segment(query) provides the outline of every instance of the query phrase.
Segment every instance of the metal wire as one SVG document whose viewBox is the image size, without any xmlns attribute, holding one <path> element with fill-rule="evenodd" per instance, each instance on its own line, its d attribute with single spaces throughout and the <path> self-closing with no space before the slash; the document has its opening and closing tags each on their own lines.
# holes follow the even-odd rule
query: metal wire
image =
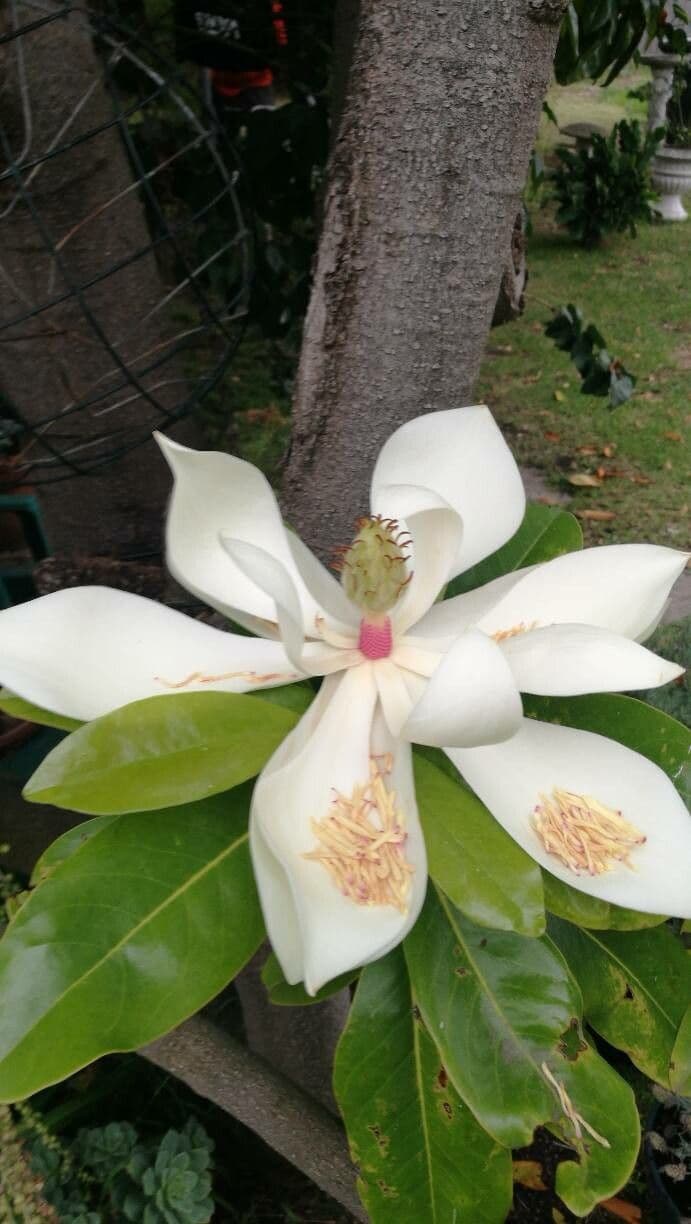
<svg viewBox="0 0 691 1224">
<path fill-rule="evenodd" d="M 191 81 L 188 66 L 169 63 L 124 26 L 68 0 L 11 0 L 11 30 L 0 36 L 0 44 L 14 47 L 17 94 L 23 127 L 20 152 L 13 155 L 13 142 L 0 121 L 0 144 L 7 167 L 0 175 L 0 187 L 11 192 L 0 215 L 3 226 L 30 222 L 48 269 L 46 293 L 26 288 L 14 265 L 0 266 L 0 283 L 22 308 L 0 321 L 0 381 L 5 402 L 12 377 L 13 346 L 21 342 L 65 337 L 64 309 L 78 313 L 68 326 L 81 345 L 103 352 L 103 368 L 75 392 L 30 414 L 11 398 L 11 410 L 24 428 L 14 474 L 38 484 L 95 472 L 146 440 L 154 427 L 173 423 L 196 408 L 221 379 L 244 331 L 252 274 L 252 221 L 237 157 L 224 132 Z M 31 44 L 52 22 L 72 15 L 98 52 L 101 76 L 88 84 L 41 149 L 27 63 Z M 74 216 L 62 234 L 52 235 L 36 179 L 49 163 L 109 131 L 117 131 L 133 178 L 98 202 L 91 196 L 86 216 Z M 67 257 L 99 217 L 103 224 L 133 192 L 141 201 L 149 232 L 148 242 L 93 267 L 76 271 Z M 89 293 L 146 257 L 156 260 L 161 289 L 157 301 L 143 303 L 116 336 L 93 306 Z M 188 156 L 197 171 L 202 157 L 206 199 L 180 200 L 172 176 Z M 96 90 L 106 91 L 113 113 L 75 132 L 77 117 L 88 118 L 88 105 Z M 164 130 L 164 147 L 142 137 L 142 126 L 150 114 Z M 20 25 L 19 8 L 41 14 Z M 63 346 L 63 358 L 69 363 L 69 349 Z M 0 251 L 9 247 L 0 234 Z M 45 360 L 53 360 L 45 345 Z"/>
</svg>

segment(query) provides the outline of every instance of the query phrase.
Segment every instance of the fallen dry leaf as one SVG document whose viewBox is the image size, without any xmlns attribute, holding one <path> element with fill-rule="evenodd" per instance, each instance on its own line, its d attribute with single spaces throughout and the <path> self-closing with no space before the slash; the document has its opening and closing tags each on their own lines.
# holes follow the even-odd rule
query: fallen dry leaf
<svg viewBox="0 0 691 1224">
<path fill-rule="evenodd" d="M 562 390 L 556 389 L 553 393 L 554 399 L 559 402 L 563 402 L 566 398 Z"/>
<path fill-rule="evenodd" d="M 602 484 L 602 480 L 593 474 L 585 473 L 577 473 L 566 478 L 571 485 L 578 487 L 600 487 Z"/>
<path fill-rule="evenodd" d="M 639 1224 L 642 1220 L 642 1213 L 641 1208 L 637 1206 L 619 1198 L 610 1198 L 601 1202 L 600 1206 L 616 1217 L 627 1222 L 627 1224 Z"/>
<path fill-rule="evenodd" d="M 528 1160 L 513 1160 L 513 1181 L 529 1189 L 544 1191 L 547 1189 L 542 1177 L 543 1170 L 541 1165 L 538 1161 Z"/>
<path fill-rule="evenodd" d="M 631 481 L 636 484 L 641 485 L 649 485 L 653 483 L 653 479 L 649 477 L 642 474 L 636 474 L 631 477 Z"/>
<path fill-rule="evenodd" d="M 607 443 L 602 449 L 602 453 L 605 458 L 612 458 L 616 450 L 616 443 Z"/>
<path fill-rule="evenodd" d="M 663 436 L 667 439 L 674 442 L 682 442 L 682 435 L 679 431 L 670 430 L 664 432 Z"/>
<path fill-rule="evenodd" d="M 587 444 L 577 447 L 575 453 L 583 455 L 596 455 L 598 452 L 598 448 L 594 445 Z"/>
<path fill-rule="evenodd" d="M 606 510 L 588 509 L 574 512 L 578 518 L 588 521 L 599 521 L 604 522 L 613 520 L 616 516 L 615 512 Z"/>
<path fill-rule="evenodd" d="M 543 435 L 546 440 L 553 442 L 560 442 L 560 434 L 550 430 L 546 430 Z"/>
</svg>

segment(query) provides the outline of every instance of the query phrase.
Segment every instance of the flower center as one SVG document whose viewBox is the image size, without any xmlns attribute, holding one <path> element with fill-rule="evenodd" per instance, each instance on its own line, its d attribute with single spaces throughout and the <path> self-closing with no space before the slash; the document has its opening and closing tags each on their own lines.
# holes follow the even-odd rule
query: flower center
<svg viewBox="0 0 691 1224">
<path fill-rule="evenodd" d="M 618 861 L 633 869 L 630 857 L 632 849 L 645 843 L 647 837 L 623 818 L 621 812 L 607 807 L 590 796 L 583 796 L 555 788 L 550 799 L 542 794 L 532 816 L 533 827 L 548 853 L 554 854 L 566 866 L 577 874 L 587 873 L 594 877 L 611 870 Z"/>
<path fill-rule="evenodd" d="M 364 613 L 383 614 L 392 608 L 412 576 L 407 570 L 407 550 L 411 540 L 400 529 L 397 521 L 374 516 L 358 520 L 356 537 L 351 545 L 338 550 L 334 566 L 341 571 L 341 581 L 347 595 Z"/>
<path fill-rule="evenodd" d="M 358 643 L 358 648 L 367 659 L 374 660 L 388 657 L 391 653 L 393 642 L 391 621 L 387 615 L 386 617 L 373 619 L 363 618 L 360 624 Z"/>
<path fill-rule="evenodd" d="M 398 807 L 396 793 L 387 789 L 384 779 L 391 772 L 393 761 L 389 754 L 382 757 L 372 757 L 370 763 L 370 778 L 367 784 L 356 786 L 350 798 L 338 793 L 326 817 L 318 821 L 312 820 L 312 828 L 319 846 L 302 857 L 323 864 L 341 893 L 357 905 L 374 906 L 392 906 L 405 914 L 414 869 L 405 858 L 406 833 L 404 816 Z"/>
</svg>

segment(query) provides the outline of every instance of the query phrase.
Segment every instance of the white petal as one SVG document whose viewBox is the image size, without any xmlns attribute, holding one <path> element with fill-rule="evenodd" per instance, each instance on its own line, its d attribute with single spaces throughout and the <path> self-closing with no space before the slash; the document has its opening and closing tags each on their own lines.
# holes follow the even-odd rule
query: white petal
<svg viewBox="0 0 691 1224">
<path fill-rule="evenodd" d="M 459 634 L 481 622 L 488 612 L 492 611 L 502 598 L 535 567 L 529 567 L 502 576 L 482 586 L 463 594 L 435 603 L 415 626 L 410 636 L 415 639 L 431 639 L 437 642 L 446 642 L 448 646 Z"/>
<path fill-rule="evenodd" d="M 480 632 L 472 630 L 458 637 L 444 656 L 427 684 L 422 697 L 417 703 L 401 733 L 406 739 L 426 745 L 444 747 L 461 745 L 470 746 L 504 741 L 515 733 L 521 722 L 522 710 L 520 695 L 506 660 L 497 644 Z"/>
<path fill-rule="evenodd" d="M 221 533 L 221 545 L 234 565 L 258 589 L 270 597 L 273 605 L 273 614 L 278 620 L 281 638 L 288 656 L 299 669 L 304 642 L 304 631 L 301 605 L 293 580 L 286 568 L 280 561 L 260 547 Z"/>
<path fill-rule="evenodd" d="M 474 790 L 508 832 L 537 862 L 577 889 L 616 904 L 646 912 L 669 914 L 680 917 L 691 916 L 691 819 L 675 787 L 659 767 L 637 753 L 605 737 L 590 732 L 525 719 L 518 734 L 505 744 L 471 749 L 449 749 L 448 755 Z M 632 850 L 633 871 L 621 863 L 599 876 L 575 873 L 545 850 L 531 823 L 531 815 L 541 794 L 550 796 L 554 787 L 593 798 L 613 809 L 648 838 L 645 844 Z"/>
<path fill-rule="evenodd" d="M 399 601 L 390 614 L 392 626 L 396 635 L 400 635 L 420 620 L 432 605 L 446 583 L 457 552 L 463 529 L 461 520 L 457 512 L 430 490 L 419 486 L 407 485 L 403 486 L 389 486 L 381 490 L 381 504 L 385 507 L 384 516 L 402 521 L 412 540 L 412 551 L 408 566 L 411 577 Z"/>
<path fill-rule="evenodd" d="M 361 613 L 348 599 L 340 582 L 320 562 L 298 535 L 291 531 L 287 531 L 287 539 L 295 564 L 305 586 L 311 593 L 316 603 L 328 616 L 332 624 L 346 631 L 350 629 L 356 642 Z M 308 631 L 313 631 L 314 625 Z"/>
<path fill-rule="evenodd" d="M 515 583 L 477 623 L 486 633 L 505 632 L 517 626 L 538 627 L 560 623 L 597 625 L 633 639 L 642 639 L 659 616 L 666 603 L 671 587 L 686 565 L 686 555 L 668 548 L 642 544 L 624 544 L 595 548 L 566 554 L 522 572 L 521 581 Z"/>
<path fill-rule="evenodd" d="M 324 683 L 329 688 L 316 719 L 311 709 L 307 735 L 300 724 L 281 748 L 276 762 L 271 761 L 256 784 L 251 816 L 261 838 L 262 848 L 272 854 L 289 886 L 300 935 L 302 973 L 308 992 L 315 993 L 323 983 L 382 954 L 401 940 L 413 924 L 423 902 L 426 883 L 426 859 L 414 799 L 408 746 L 390 740 L 381 720 L 375 720 L 377 691 L 370 665 L 365 664 Z M 406 858 L 415 867 L 406 914 L 391 905 L 360 905 L 343 895 L 323 863 L 304 857 L 319 846 L 312 823 L 322 821 L 331 809 L 336 791 L 346 796 L 368 782 L 373 753 L 395 749 L 394 769 L 389 781 L 398 794 L 407 829 Z M 281 918 L 285 896 L 282 892 L 280 905 L 263 906 L 271 941 L 285 973 L 295 978 L 297 958 L 292 935 L 285 939 Z M 261 853 L 255 861 L 263 904 L 271 885 Z"/>
<path fill-rule="evenodd" d="M 204 624 L 146 598 L 105 587 L 81 587 L 62 590 L 0 612 L 0 682 L 16 694 L 44 708 L 76 719 L 89 720 L 141 698 L 173 692 L 214 690 L 238 692 L 288 683 L 299 678 L 280 643 L 227 633 Z"/>
<path fill-rule="evenodd" d="M 220 611 L 258 631 L 267 631 L 259 622 L 275 620 L 273 600 L 231 560 L 221 544 L 222 533 L 261 549 L 283 565 L 297 591 L 306 631 L 310 632 L 321 609 L 304 583 L 294 557 L 275 496 L 263 474 L 249 463 L 222 452 L 197 452 L 157 434 L 156 438 L 174 475 L 175 481 L 166 522 L 166 559 L 169 570 L 181 584 Z"/>
<path fill-rule="evenodd" d="M 630 639 L 592 625 L 563 625 L 559 624 L 519 634 L 499 644 L 509 664 L 520 692 L 548 695 L 574 695 L 588 693 L 645 689 L 665 684 L 683 674 L 684 668 L 665 660 Z"/>
<path fill-rule="evenodd" d="M 448 577 L 461 572 L 495 551 L 513 535 L 522 521 L 525 508 L 525 495 L 517 465 L 488 409 L 482 405 L 427 414 L 405 424 L 388 439 L 379 455 L 372 481 L 372 504 L 374 512 L 387 512 L 381 495 L 384 486 L 396 484 L 417 484 L 431 489 L 459 513 L 463 521 L 463 537 Z"/>
<path fill-rule="evenodd" d="M 372 665 L 384 719 L 390 733 L 397 738 L 409 716 L 414 703 L 411 697 L 402 671 L 391 658 L 384 658 Z"/>
</svg>

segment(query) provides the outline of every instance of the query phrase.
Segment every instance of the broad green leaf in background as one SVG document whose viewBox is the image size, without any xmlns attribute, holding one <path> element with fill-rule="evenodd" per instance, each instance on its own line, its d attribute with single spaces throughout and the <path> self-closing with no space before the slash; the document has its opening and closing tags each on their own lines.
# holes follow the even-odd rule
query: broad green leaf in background
<svg viewBox="0 0 691 1224">
<path fill-rule="evenodd" d="M 565 698 L 550 698 L 525 695 L 523 701 L 525 714 L 544 721 L 558 723 L 591 731 L 608 737 L 633 749 L 654 762 L 668 775 L 687 802 L 691 801 L 691 730 L 670 716 L 632 697 L 608 694 L 594 694 Z"/>
<path fill-rule="evenodd" d="M 597 930 L 613 929 L 618 930 L 639 930 L 659 925 L 665 921 L 665 916 L 648 914 L 625 908 L 592 896 L 572 887 L 543 869 L 543 876 L 545 907 L 552 914 L 581 926 Z"/>
<path fill-rule="evenodd" d="M 297 713 L 262 697 L 215 692 L 155 696 L 134 702 L 84 725 L 62 741 L 43 761 L 24 789 L 26 799 L 92 814 L 108 814 L 149 810 L 187 803 L 227 790 L 256 775 L 298 720 Z"/>
<path fill-rule="evenodd" d="M 352 1156 L 360 1171 L 358 1188 L 372 1224 L 401 1224 L 416 1221 L 432 1224 L 503 1224 L 511 1204 L 511 1154 L 488 1136 L 455 1091 L 411 995 L 402 951 L 398 948 L 387 957 L 363 969 L 350 1016 L 336 1053 L 334 1089 L 346 1126 Z"/>
<path fill-rule="evenodd" d="M 529 503 L 522 523 L 515 535 L 500 549 L 452 581 L 447 588 L 446 597 L 467 592 L 511 571 L 546 561 L 556 556 L 581 549 L 583 542 L 582 531 L 576 518 L 567 512 L 560 509 L 533 503 Z"/>
<path fill-rule="evenodd" d="M 529 936 L 537 936 L 544 931 L 545 921 L 540 870 L 533 861 L 504 830 L 472 792 L 416 752 L 414 758 L 416 794 L 427 850 L 430 874 L 461 911 L 480 925 L 503 930 L 514 930 Z"/>
<path fill-rule="evenodd" d="M 673 1091 L 682 1096 L 691 1096 L 691 1005 L 688 1006 L 682 1020 L 672 1053 L 670 1077 L 670 1083 Z"/>
<path fill-rule="evenodd" d="M 358 976 L 359 970 L 355 969 L 338 977 L 325 985 L 313 996 L 308 995 L 301 983 L 290 985 L 285 978 L 275 955 L 271 953 L 267 956 L 261 971 L 261 978 L 272 1004 L 284 1006 L 307 1006 L 322 1002 L 346 987 Z"/>
<path fill-rule="evenodd" d="M 561 950 L 582 991 L 585 1017 L 595 1030 L 613 1045 L 625 1051 L 640 1070 L 663 1085 L 669 1087 L 673 1048 L 684 1013 L 691 1000 L 691 965 L 680 941 L 667 926 L 631 932 L 580 930 L 568 923 L 553 918 L 549 925 L 549 933 Z"/>
<path fill-rule="evenodd" d="M 483 1127 L 502 1144 L 521 1147 L 531 1142 L 534 1127 L 550 1118 L 553 1108 L 553 1093 L 540 1067 L 557 1053 L 564 1034 L 580 1022 L 581 1006 L 580 994 L 558 951 L 545 938 L 533 939 L 510 932 L 495 932 L 472 924 L 441 894 L 430 887 L 425 908 L 404 945 L 413 990 L 423 1018 L 454 1085 Z"/>
<path fill-rule="evenodd" d="M 161 811 L 128 814 L 104 823 L 53 870 L 22 906 L 0 942 L 0 1100 L 16 1102 L 110 1051 L 134 1050 L 171 1029 L 213 997 L 238 973 L 260 944 L 264 930 L 248 852 L 247 817 L 251 787 L 246 786 L 214 799 Z"/>
<path fill-rule="evenodd" d="M 585 1047 L 570 1058 L 561 1058 L 557 1067 L 552 1064 L 551 1069 L 567 1093 L 574 1109 L 610 1146 L 605 1147 L 590 1136 L 583 1126 L 583 1144 L 577 1146 L 578 1161 L 561 1161 L 557 1169 L 556 1192 L 577 1216 L 587 1216 L 602 1200 L 611 1197 L 627 1183 L 634 1169 L 640 1143 L 640 1122 L 633 1090 L 593 1048 Z M 560 1123 L 549 1128 L 574 1145 L 574 1128 L 563 1115 Z M 555 1106 L 559 1109 L 555 1092 Z"/>
<path fill-rule="evenodd" d="M 80 721 L 45 710 L 27 701 L 3 688 L 0 692 L 0 710 L 14 718 L 64 730 L 72 731 L 83 725 Z"/>
</svg>

